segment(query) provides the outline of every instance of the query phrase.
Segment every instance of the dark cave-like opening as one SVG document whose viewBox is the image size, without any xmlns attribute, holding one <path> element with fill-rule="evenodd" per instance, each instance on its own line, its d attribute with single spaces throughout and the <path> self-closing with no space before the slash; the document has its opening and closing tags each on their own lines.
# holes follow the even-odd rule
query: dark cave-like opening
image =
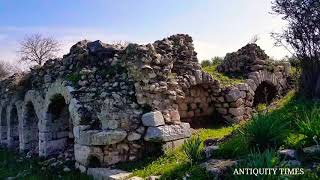
<svg viewBox="0 0 320 180">
<path fill-rule="evenodd" d="M 258 104 L 264 104 L 268 105 L 269 104 L 275 99 L 277 94 L 277 90 L 275 86 L 268 82 L 262 82 L 257 88 L 255 92 L 253 104 L 253 108 L 254 107 L 258 106 Z"/>
</svg>

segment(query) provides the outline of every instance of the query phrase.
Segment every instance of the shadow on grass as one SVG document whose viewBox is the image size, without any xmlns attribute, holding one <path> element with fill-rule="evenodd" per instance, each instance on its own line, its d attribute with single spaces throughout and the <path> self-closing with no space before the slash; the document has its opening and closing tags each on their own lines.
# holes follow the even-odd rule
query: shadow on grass
<svg viewBox="0 0 320 180">
<path fill-rule="evenodd" d="M 50 168 L 42 169 L 43 165 L 43 159 L 37 158 L 33 158 L 29 159 L 21 157 L 18 153 L 10 151 L 6 149 L 0 149 L 0 179 L 5 179 L 9 177 L 18 177 L 15 179 L 38 180 L 44 180 L 42 179 L 51 180 L 59 179 L 74 180 L 87 180 L 92 178 L 88 176 L 77 171 L 63 172 L 63 167 Z"/>
</svg>

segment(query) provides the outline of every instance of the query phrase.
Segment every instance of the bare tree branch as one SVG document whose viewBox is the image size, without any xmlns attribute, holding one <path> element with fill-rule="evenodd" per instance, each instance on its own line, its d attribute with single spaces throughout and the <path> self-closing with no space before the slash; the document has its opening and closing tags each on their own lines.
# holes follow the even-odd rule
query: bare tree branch
<svg viewBox="0 0 320 180">
<path fill-rule="evenodd" d="M 7 77 L 13 74 L 22 71 L 16 66 L 15 66 L 12 64 L 3 60 L 0 60 L 0 79 L 6 78 Z"/>
<path fill-rule="evenodd" d="M 48 37 L 44 37 L 40 34 L 32 34 L 34 35 L 26 36 L 20 43 L 19 41 L 20 47 L 19 51 L 20 57 L 20 61 L 23 62 L 39 65 L 42 66 L 47 60 L 52 59 L 56 57 L 56 53 L 60 51 L 59 47 L 60 45 L 58 41 L 52 38 Z"/>
</svg>

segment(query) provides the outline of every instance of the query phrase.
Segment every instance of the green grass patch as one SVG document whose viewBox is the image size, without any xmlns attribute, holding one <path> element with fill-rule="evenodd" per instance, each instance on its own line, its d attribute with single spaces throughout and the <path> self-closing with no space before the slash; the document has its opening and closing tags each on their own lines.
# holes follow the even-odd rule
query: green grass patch
<svg viewBox="0 0 320 180">
<path fill-rule="evenodd" d="M 219 125 L 213 128 L 207 129 L 198 129 L 196 133 L 200 138 L 203 142 L 204 141 L 207 139 L 213 138 L 218 139 L 225 137 L 225 136 L 230 134 L 233 131 L 239 127 L 239 125 L 227 126 Z"/>
<path fill-rule="evenodd" d="M 76 180 L 88 180 L 93 178 L 88 176 L 77 171 L 63 172 L 63 167 L 50 168 L 46 168 L 46 170 L 42 170 L 43 165 L 40 163 L 44 161 L 40 159 L 30 159 L 24 158 L 17 153 L 4 149 L 0 149 L 0 179 L 5 179 L 8 177 L 15 177 L 19 174 L 20 175 L 17 179 L 40 180 L 46 179 L 51 180 L 57 179 Z"/>
<path fill-rule="evenodd" d="M 211 66 L 203 67 L 203 70 L 208 73 L 211 74 L 214 79 L 219 81 L 222 86 L 224 87 L 240 83 L 244 82 L 244 78 L 241 76 L 237 74 L 233 75 L 231 74 L 227 74 L 221 73 L 217 71 L 217 66 L 219 65 L 213 65 Z"/>
</svg>

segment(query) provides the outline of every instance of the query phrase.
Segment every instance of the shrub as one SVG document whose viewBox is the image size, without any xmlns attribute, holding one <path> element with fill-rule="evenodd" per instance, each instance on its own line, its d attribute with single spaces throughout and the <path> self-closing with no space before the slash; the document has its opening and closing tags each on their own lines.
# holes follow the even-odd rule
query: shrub
<svg viewBox="0 0 320 180">
<path fill-rule="evenodd" d="M 276 113 L 272 115 L 266 114 L 259 114 L 253 117 L 251 121 L 246 124 L 241 130 L 240 128 L 240 133 L 244 135 L 244 137 L 248 144 L 251 148 L 257 148 L 261 149 L 271 147 L 275 147 L 281 144 L 289 133 L 289 123 L 287 122 L 282 121 L 282 117 Z"/>
<path fill-rule="evenodd" d="M 297 118 L 297 122 L 298 132 L 304 135 L 307 143 L 312 143 L 312 141 L 318 141 L 320 137 L 320 108 L 315 104 L 310 111 L 306 110 L 303 111 L 302 115 L 298 116 Z"/>
<path fill-rule="evenodd" d="M 201 63 L 201 67 L 207 67 L 212 65 L 211 61 L 209 60 L 203 60 Z"/>
<path fill-rule="evenodd" d="M 189 139 L 183 144 L 182 148 L 184 152 L 187 156 L 191 164 L 200 162 L 203 158 L 203 147 L 202 142 L 199 136 L 195 137 L 193 137 Z"/>
<path fill-rule="evenodd" d="M 249 149 L 247 143 L 244 138 L 243 136 L 238 136 L 240 135 L 233 137 L 227 141 L 222 143 L 219 147 L 220 147 L 216 155 L 219 157 L 229 158 L 233 158 L 243 156 L 248 153 L 249 153 Z"/>
<path fill-rule="evenodd" d="M 215 56 L 217 57 L 212 58 L 211 61 L 212 65 L 218 65 L 222 64 L 223 60 L 224 60 L 223 57 Z"/>
</svg>

